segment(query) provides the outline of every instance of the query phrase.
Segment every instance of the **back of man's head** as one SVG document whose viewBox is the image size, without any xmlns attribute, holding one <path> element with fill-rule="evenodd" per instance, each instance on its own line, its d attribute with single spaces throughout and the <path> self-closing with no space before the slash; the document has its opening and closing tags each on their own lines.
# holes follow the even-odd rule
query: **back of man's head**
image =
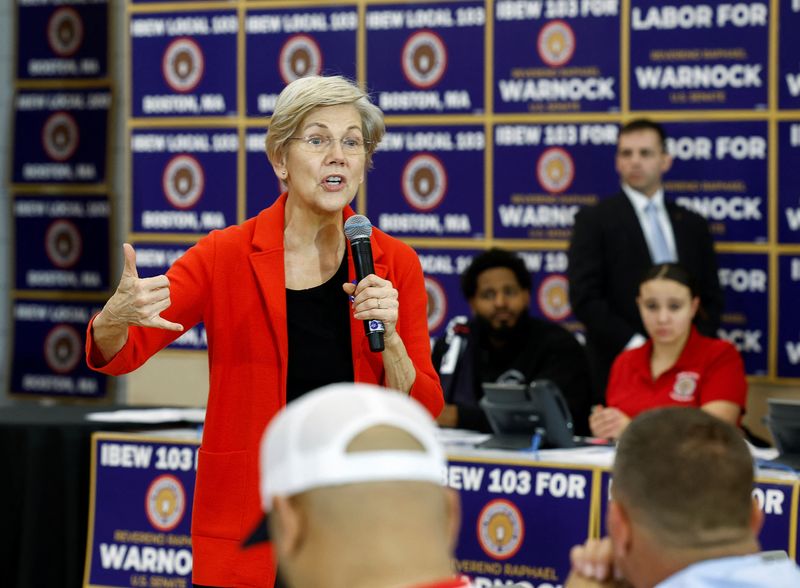
<svg viewBox="0 0 800 588">
<path fill-rule="evenodd" d="M 416 401 L 402 394 L 371 385 L 350 383 L 331 385 L 309 393 L 290 404 L 268 426 L 261 444 L 261 497 L 282 572 L 290 587 L 330 586 L 378 586 L 440 580 L 448 576 L 458 520 L 457 496 L 442 485 L 446 461 L 431 417 Z"/>
<path fill-rule="evenodd" d="M 649 411 L 634 419 L 622 435 L 617 450 L 613 471 L 612 497 L 626 510 L 631 521 L 647 529 L 650 535 L 666 549 L 715 549 L 725 545 L 753 539 L 752 518 L 753 463 L 748 449 L 739 432 L 733 427 L 699 409 L 672 407 Z"/>
</svg>

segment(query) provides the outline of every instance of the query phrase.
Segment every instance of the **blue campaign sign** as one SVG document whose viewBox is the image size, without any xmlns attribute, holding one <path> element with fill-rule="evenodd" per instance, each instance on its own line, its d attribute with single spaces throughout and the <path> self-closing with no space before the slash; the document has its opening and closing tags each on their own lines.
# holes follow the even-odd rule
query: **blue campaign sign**
<svg viewBox="0 0 800 588">
<path fill-rule="evenodd" d="M 715 240 L 723 242 L 766 242 L 768 235 L 768 189 L 767 168 L 768 146 L 767 123 L 758 121 L 730 122 L 703 121 L 696 123 L 668 123 L 664 125 L 669 137 L 668 148 L 673 157 L 673 164 L 664 181 L 665 190 L 668 196 L 679 204 L 696 212 L 708 220 L 710 230 Z"/>
<path fill-rule="evenodd" d="M 268 115 L 272 113 L 279 93 L 291 81 L 309 75 L 342 75 L 350 79 L 356 79 L 356 55 L 358 12 L 355 6 L 343 4 L 333 8 L 324 7 L 259 10 L 248 9 L 245 20 L 246 76 L 246 108 L 248 116 Z"/>
<path fill-rule="evenodd" d="M 384 4 L 368 7 L 366 12 L 367 74 L 368 87 L 377 92 L 377 103 L 386 114 L 400 114 L 479 113 L 484 111 L 484 46 L 486 13 L 483 1 L 463 1 L 459 2 Z"/>
<path fill-rule="evenodd" d="M 607 520 L 608 506 L 611 496 L 612 475 L 610 471 L 605 470 L 601 472 L 600 479 L 601 488 L 600 486 L 599 524 L 599 536 L 603 537 L 608 534 L 607 525 Z"/>
<path fill-rule="evenodd" d="M 570 237 L 575 215 L 582 205 L 595 205 L 602 196 L 618 191 L 618 180 L 614 165 L 618 127 L 614 124 L 502 124 L 494 127 L 494 232 L 496 238 L 522 238 L 564 240 Z"/>
<path fill-rule="evenodd" d="M 796 304 L 800 296 L 800 256 L 794 255 L 780 255 L 778 282 L 779 286 L 778 311 L 778 346 L 777 353 L 778 357 L 777 376 L 782 377 L 800 378 L 800 305 Z"/>
<path fill-rule="evenodd" d="M 93 197 L 49 198 L 17 196 L 12 205 L 14 216 L 16 253 L 15 264 L 15 289 L 29 289 L 70 291 L 74 290 L 91 291 L 107 291 L 109 287 L 109 217 L 110 205 L 107 196 Z"/>
<path fill-rule="evenodd" d="M 779 223 L 778 237 L 780 243 L 800 243 L 800 164 L 800 121 L 779 121 L 778 126 L 778 212 Z"/>
<path fill-rule="evenodd" d="M 375 155 L 375 169 L 370 172 L 367 187 L 367 214 L 375 225 L 396 237 L 447 237 L 478 238 L 484 235 L 484 159 L 485 135 L 482 126 L 449 127 L 396 127 L 385 135 Z"/>
<path fill-rule="evenodd" d="M 448 463 L 446 483 L 449 487 L 459 491 L 461 498 L 462 522 L 455 558 L 456 570 L 471 577 L 477 587 L 518 582 L 525 582 L 543 586 L 540 582 L 563 584 L 570 570 L 569 551 L 573 546 L 584 542 L 589 534 L 593 477 L 592 470 L 565 469 L 536 465 L 514 465 L 452 459 Z"/>
<path fill-rule="evenodd" d="M 52 0 L 38 3 L 17 2 L 18 27 L 17 40 L 17 78 L 21 80 L 44 79 L 102 78 L 107 76 L 109 18 L 107 1 L 99 0 L 87 4 L 74 3 L 65 7 L 61 1 Z"/>
<path fill-rule="evenodd" d="M 246 132 L 245 144 L 246 150 L 246 180 L 246 217 L 251 218 L 255 216 L 262 210 L 272 204 L 275 200 L 284 190 L 273 169 L 266 155 L 265 146 L 266 131 L 264 129 L 248 128 Z"/>
<path fill-rule="evenodd" d="M 632 110 L 713 109 L 766 109 L 768 91 L 769 3 L 764 1 L 729 2 L 725 0 L 705 0 L 701 2 L 681 2 L 655 3 L 649 0 L 631 0 L 630 27 L 630 106 Z"/>
<path fill-rule="evenodd" d="M 786 551 L 790 543 L 791 530 L 795 523 L 792 516 L 792 506 L 793 494 L 797 492 L 797 484 L 766 481 L 757 480 L 753 495 L 764 515 L 764 523 L 759 536 L 759 540 L 762 550 L 766 551 L 775 550 L 781 550 Z"/>
<path fill-rule="evenodd" d="M 86 586 L 123 587 L 148 586 L 190 586 L 193 557 L 190 531 L 198 446 L 198 441 L 159 440 L 106 433 L 95 433 L 92 438 L 92 462 L 86 568 L 84 580 Z"/>
<path fill-rule="evenodd" d="M 617 0 L 603 1 L 564 1 L 556 2 L 537 0 L 522 2 L 511 0 L 495 1 L 494 27 L 494 112 L 516 112 L 549 113 L 618 111 L 620 107 L 620 47 L 618 42 L 597 42 L 601 39 L 618 39 L 620 30 L 620 4 Z"/>
<path fill-rule="evenodd" d="M 137 232 L 168 233 L 205 233 L 214 229 L 219 229 L 237 222 L 237 159 L 239 144 L 238 132 L 234 129 L 205 129 L 201 128 L 183 129 L 159 128 L 155 129 L 139 129 L 132 131 L 130 141 L 132 160 L 132 231 Z"/>
<path fill-rule="evenodd" d="M 800 28 L 800 2 L 796 0 L 780 0 L 779 35 L 778 98 L 779 109 L 800 109 L 800 39 L 796 33 Z"/>
<path fill-rule="evenodd" d="M 102 304 L 18 300 L 13 303 L 13 328 L 14 338 L 11 367 L 10 390 L 14 394 L 53 396 L 65 398 L 97 398 L 107 395 L 108 380 L 106 376 L 90 370 L 84 361 L 85 333 L 90 318 L 101 310 Z"/>
<path fill-rule="evenodd" d="M 461 292 L 460 283 L 461 276 L 479 250 L 429 249 L 416 248 L 425 277 L 425 284 L 428 300 L 427 309 L 429 335 L 435 338 L 444 334 L 450 320 L 457 316 L 470 316 L 471 312 L 468 303 Z"/>
<path fill-rule="evenodd" d="M 14 142 L 12 174 L 12 182 L 19 184 L 72 184 L 76 183 L 95 184 L 106 182 L 107 134 L 111 95 L 109 89 L 82 89 L 78 90 L 35 91 L 19 90 L 15 97 Z"/>
<path fill-rule="evenodd" d="M 720 338 L 727 340 L 734 344 L 743 358 L 747 375 L 767 375 L 768 366 L 769 282 L 769 260 L 767 254 L 722 253 L 717 256 L 719 269 L 718 274 L 725 298 L 724 311 L 718 334 Z"/>
<path fill-rule="evenodd" d="M 134 246 L 136 254 L 136 261 L 137 271 L 140 278 L 151 277 L 166 274 L 171 265 L 189 249 L 190 245 L 183 245 L 153 242 L 137 242 Z M 207 335 L 203 322 L 193 326 L 181 334 L 178 338 L 168 345 L 168 349 L 179 350 L 207 350 Z"/>
<path fill-rule="evenodd" d="M 235 11 L 229 11 L 136 14 L 131 16 L 129 29 L 131 64 L 131 117 L 192 116 L 234 116 L 237 111 L 236 74 L 238 17 Z"/>
</svg>

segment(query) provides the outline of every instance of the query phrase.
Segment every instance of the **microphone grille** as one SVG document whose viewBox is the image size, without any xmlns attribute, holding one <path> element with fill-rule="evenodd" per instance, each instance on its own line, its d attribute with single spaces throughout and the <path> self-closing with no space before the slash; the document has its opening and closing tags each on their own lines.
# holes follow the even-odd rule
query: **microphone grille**
<svg viewBox="0 0 800 588">
<path fill-rule="evenodd" d="M 353 215 L 347 219 L 344 225 L 344 233 L 349 241 L 360 238 L 369 238 L 372 232 L 372 225 L 368 218 L 362 215 Z"/>
</svg>

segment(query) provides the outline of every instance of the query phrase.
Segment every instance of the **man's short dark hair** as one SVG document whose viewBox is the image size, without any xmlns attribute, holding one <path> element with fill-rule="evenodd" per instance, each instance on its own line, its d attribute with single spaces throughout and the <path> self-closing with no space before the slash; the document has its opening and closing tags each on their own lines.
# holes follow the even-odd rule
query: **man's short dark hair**
<svg viewBox="0 0 800 588">
<path fill-rule="evenodd" d="M 663 151 L 666 153 L 667 149 L 666 141 L 668 136 L 663 126 L 657 122 L 644 118 L 640 118 L 629 121 L 620 128 L 618 137 L 619 136 L 630 133 L 646 130 L 652 130 L 658 134 L 660 143 Z"/>
<path fill-rule="evenodd" d="M 463 273 L 461 279 L 461 288 L 465 299 L 469 300 L 473 298 L 477 291 L 478 275 L 487 270 L 500 267 L 508 268 L 513 272 L 520 287 L 525 290 L 530 291 L 531 287 L 531 278 L 523 260 L 514 253 L 500 248 L 491 248 L 475 257 L 468 268 Z"/>
<path fill-rule="evenodd" d="M 662 544 L 673 547 L 704 548 L 741 540 L 750 530 L 754 476 L 752 458 L 740 432 L 734 427 L 697 408 L 669 407 L 646 411 L 633 420 L 620 438 L 613 469 L 612 495 L 629 513 L 631 519 L 649 529 Z"/>
</svg>

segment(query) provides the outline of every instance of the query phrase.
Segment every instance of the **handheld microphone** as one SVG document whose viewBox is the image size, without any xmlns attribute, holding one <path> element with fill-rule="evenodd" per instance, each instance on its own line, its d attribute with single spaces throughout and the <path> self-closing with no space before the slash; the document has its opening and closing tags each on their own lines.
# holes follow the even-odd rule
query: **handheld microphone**
<svg viewBox="0 0 800 588">
<path fill-rule="evenodd" d="M 362 215 L 353 215 L 347 219 L 344 225 L 344 233 L 350 243 L 352 255 L 354 261 L 356 277 L 359 282 L 365 277 L 374 272 L 374 266 L 370 238 L 372 231 L 372 226 L 368 218 Z M 381 320 L 364 320 L 364 330 L 369 342 L 370 350 L 376 352 L 384 350 L 384 326 Z"/>
</svg>

